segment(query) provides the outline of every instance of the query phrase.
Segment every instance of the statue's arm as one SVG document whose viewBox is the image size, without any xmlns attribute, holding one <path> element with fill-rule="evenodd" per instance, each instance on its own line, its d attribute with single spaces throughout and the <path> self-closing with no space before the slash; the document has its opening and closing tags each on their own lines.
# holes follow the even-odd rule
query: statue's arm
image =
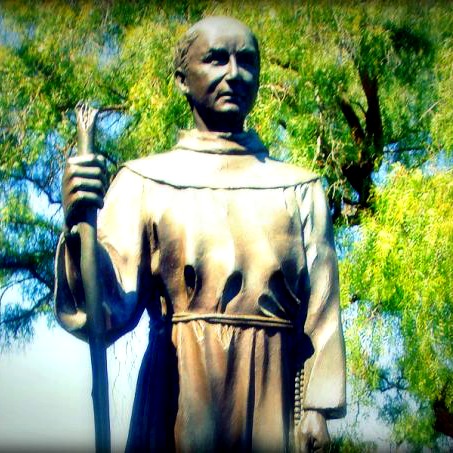
<svg viewBox="0 0 453 453">
<path fill-rule="evenodd" d="M 313 432 L 321 440 L 329 441 L 325 419 L 344 417 L 346 411 L 345 394 L 345 351 L 340 314 L 338 264 L 335 250 L 332 223 L 325 195 L 320 180 L 310 183 L 310 187 L 301 203 L 301 212 L 304 228 L 303 232 L 310 291 L 306 320 L 303 330 L 306 338 L 310 341 L 313 353 L 304 363 L 300 384 L 301 412 L 299 432 Z"/>
<path fill-rule="evenodd" d="M 143 183 L 141 179 L 124 168 L 114 180 L 104 200 L 104 206 L 98 217 L 98 262 L 102 300 L 106 322 L 108 343 L 110 343 L 136 325 L 143 311 L 144 305 L 144 295 L 149 294 L 146 287 L 151 282 L 147 272 L 149 266 L 145 262 L 149 249 L 147 241 L 145 216 L 142 208 L 143 192 Z M 68 225 L 68 231 L 60 237 L 56 258 L 55 310 L 58 321 L 65 329 L 82 339 L 87 340 L 85 302 L 82 281 L 80 273 L 80 238 L 78 237 L 76 223 Z"/>
</svg>

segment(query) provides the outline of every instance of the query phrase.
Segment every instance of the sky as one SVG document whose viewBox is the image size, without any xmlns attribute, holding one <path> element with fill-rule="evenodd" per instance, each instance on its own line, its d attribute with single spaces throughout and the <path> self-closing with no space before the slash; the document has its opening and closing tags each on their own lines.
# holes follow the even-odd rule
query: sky
<svg viewBox="0 0 453 453">
<path fill-rule="evenodd" d="M 37 323 L 34 340 L 24 348 L 1 354 L 0 362 L 0 451 L 8 451 L 21 449 L 28 451 L 65 451 L 79 448 L 84 451 L 94 451 L 94 426 L 91 399 L 91 374 L 89 348 L 87 344 L 73 337 L 57 325 L 49 329 L 46 320 L 42 319 Z M 108 349 L 109 382 L 111 413 L 112 451 L 124 451 L 136 380 L 140 363 L 146 347 L 148 323 L 145 316 L 134 332 L 125 336 Z"/>
</svg>

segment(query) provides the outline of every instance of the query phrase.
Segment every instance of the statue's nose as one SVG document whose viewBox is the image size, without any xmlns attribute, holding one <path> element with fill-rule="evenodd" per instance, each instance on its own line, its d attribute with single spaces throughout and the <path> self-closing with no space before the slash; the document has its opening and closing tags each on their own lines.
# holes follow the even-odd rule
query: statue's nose
<svg viewBox="0 0 453 453">
<path fill-rule="evenodd" d="M 238 76 L 238 70 L 236 57 L 235 55 L 231 55 L 229 59 L 228 69 L 227 78 L 228 80 L 237 78 Z"/>
</svg>

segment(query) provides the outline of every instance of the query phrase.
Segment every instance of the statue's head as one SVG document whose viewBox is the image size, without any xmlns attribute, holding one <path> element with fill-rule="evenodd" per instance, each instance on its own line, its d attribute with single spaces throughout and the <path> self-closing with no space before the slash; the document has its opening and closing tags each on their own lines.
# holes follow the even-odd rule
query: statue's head
<svg viewBox="0 0 453 453">
<path fill-rule="evenodd" d="M 198 22 L 189 29 L 179 43 L 176 51 L 175 64 L 175 72 L 176 82 L 182 92 L 187 98 L 192 110 L 197 128 L 201 130 L 238 132 L 242 130 L 245 118 L 252 108 L 257 94 L 259 83 L 260 59 L 257 39 L 248 27 L 236 19 L 220 16 L 206 18 Z"/>
</svg>

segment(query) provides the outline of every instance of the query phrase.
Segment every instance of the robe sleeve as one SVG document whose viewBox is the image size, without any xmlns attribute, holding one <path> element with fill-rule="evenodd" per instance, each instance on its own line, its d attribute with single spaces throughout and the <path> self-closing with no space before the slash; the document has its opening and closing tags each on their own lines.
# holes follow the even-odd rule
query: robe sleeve
<svg viewBox="0 0 453 453">
<path fill-rule="evenodd" d="M 123 168 L 113 181 L 106 195 L 103 208 L 98 214 L 98 263 L 103 307 L 106 316 L 107 340 L 109 344 L 128 331 L 134 328 L 138 322 L 143 311 L 146 296 L 150 294 L 149 257 L 149 238 L 144 210 L 144 187 L 143 178 Z M 57 250 L 55 275 L 56 279 L 55 290 L 55 311 L 58 322 L 68 331 L 77 337 L 87 341 L 85 301 L 80 271 L 80 241 L 77 235 L 70 237 L 61 236 Z"/>
<path fill-rule="evenodd" d="M 346 410 L 345 385 L 345 350 L 341 322 L 339 300 L 339 283 L 337 258 L 335 250 L 332 223 L 329 210 L 320 180 L 310 183 L 307 191 L 301 202 L 301 211 L 305 251 L 307 264 L 309 298 L 304 329 L 305 338 L 311 342 L 312 355 L 305 360 L 301 380 L 301 410 L 315 410 L 323 413 L 327 419 L 344 417 Z"/>
</svg>

